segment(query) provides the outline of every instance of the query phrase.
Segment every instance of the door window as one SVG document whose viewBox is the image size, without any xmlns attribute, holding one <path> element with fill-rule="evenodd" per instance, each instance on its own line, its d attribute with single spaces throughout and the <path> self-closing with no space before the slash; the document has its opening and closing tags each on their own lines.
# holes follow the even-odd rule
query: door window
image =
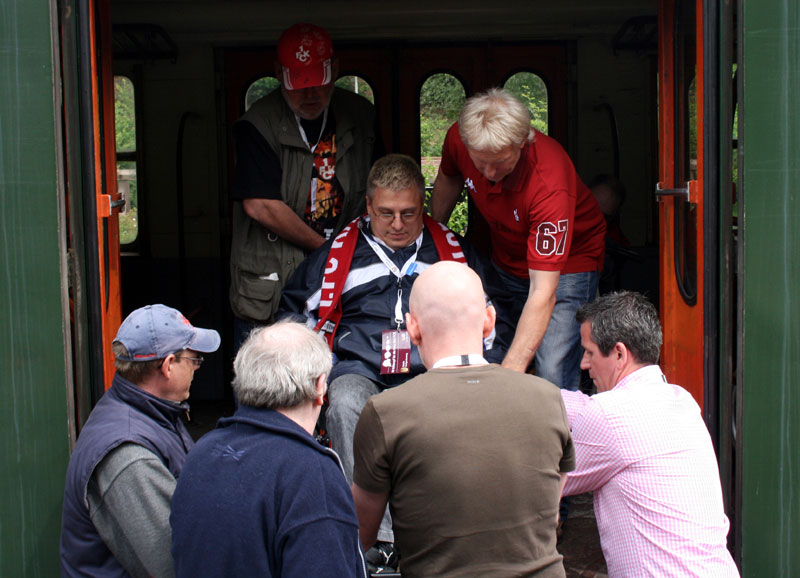
<svg viewBox="0 0 800 578">
<path fill-rule="evenodd" d="M 117 184 L 119 193 L 126 201 L 119 215 L 119 236 L 121 245 L 132 245 L 138 238 L 138 196 L 137 173 L 136 124 L 136 112 L 134 84 L 128 76 L 114 76 L 115 114 L 115 133 Z"/>
</svg>

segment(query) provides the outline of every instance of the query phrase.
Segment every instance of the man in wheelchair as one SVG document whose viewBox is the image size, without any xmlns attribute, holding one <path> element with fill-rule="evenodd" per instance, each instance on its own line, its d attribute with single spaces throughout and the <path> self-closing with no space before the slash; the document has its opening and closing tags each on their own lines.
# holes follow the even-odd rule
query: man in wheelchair
<svg viewBox="0 0 800 578">
<path fill-rule="evenodd" d="M 497 308 L 499 321 L 496 329 L 483 340 L 485 358 L 491 361 L 501 362 L 514 331 L 507 321 L 509 295 L 488 262 L 462 238 L 424 214 L 425 181 L 417 163 L 406 155 L 390 154 L 378 160 L 371 169 L 367 182 L 366 214 L 354 220 L 336 237 L 311 254 L 301 265 L 284 288 L 278 317 L 303 321 L 325 336 L 336 359 L 329 379 L 327 427 L 333 449 L 340 455 L 348 482 L 352 482 L 353 458 L 352 441 L 356 423 L 364 405 L 371 396 L 401 384 L 426 370 L 416 348 L 411 342 L 404 321 L 412 285 L 422 272 L 435 263 L 445 260 L 466 263 L 480 275 L 486 300 Z M 391 521 L 387 511 L 377 535 L 378 543 L 367 555 L 373 570 L 391 566 L 394 559 Z"/>
</svg>

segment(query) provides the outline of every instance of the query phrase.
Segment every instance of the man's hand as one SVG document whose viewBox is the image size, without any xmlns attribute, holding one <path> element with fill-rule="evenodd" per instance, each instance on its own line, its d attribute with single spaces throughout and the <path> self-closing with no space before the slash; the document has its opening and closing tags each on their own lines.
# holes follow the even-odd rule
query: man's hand
<svg viewBox="0 0 800 578">
<path fill-rule="evenodd" d="M 503 362 L 502 366 L 521 372 L 526 372 L 545 334 L 556 300 L 556 291 L 560 277 L 560 271 L 529 270 L 530 284 L 529 293 L 517 326 L 514 338 Z"/>
<path fill-rule="evenodd" d="M 303 249 L 311 251 L 319 247 L 325 242 L 325 238 L 312 229 L 282 200 L 253 198 L 243 199 L 243 207 L 248 216 L 256 221 L 279 237 Z"/>
</svg>

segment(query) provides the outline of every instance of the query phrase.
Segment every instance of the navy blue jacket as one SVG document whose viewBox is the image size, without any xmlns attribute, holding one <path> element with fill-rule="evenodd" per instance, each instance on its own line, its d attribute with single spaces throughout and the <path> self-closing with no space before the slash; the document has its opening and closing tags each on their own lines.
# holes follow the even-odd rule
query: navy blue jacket
<svg viewBox="0 0 800 578">
<path fill-rule="evenodd" d="M 276 411 L 239 406 L 234 416 L 220 420 L 216 429 L 202 437 L 188 457 L 172 500 L 170 522 L 173 533 L 172 551 L 177 578 L 258 576 L 262 578 L 323 578 L 366 577 L 366 570 L 358 534 L 358 523 L 351 493 L 336 454 L 318 443 L 298 424 Z"/>
<path fill-rule="evenodd" d="M 360 233 L 355 249 L 348 279 L 341 297 L 342 317 L 334 339 L 333 351 L 336 361 L 329 378 L 329 382 L 344 374 L 358 374 L 373 380 L 385 388 L 398 385 L 426 371 L 416 346 L 412 345 L 409 373 L 380 376 L 381 346 L 382 331 L 397 328 L 393 322 L 398 293 L 397 279 L 383 264 Z M 299 267 L 284 287 L 277 318 L 289 318 L 315 326 L 317 321 L 322 279 L 332 239 L 310 255 Z M 458 237 L 468 264 L 482 279 L 484 290 L 497 310 L 496 335 L 492 348 L 483 353 L 487 360 L 498 363 L 502 361 L 514 335 L 514 328 L 509 317 L 511 297 L 489 262 L 465 240 Z M 416 259 L 417 265 L 411 275 L 404 276 L 401 283 L 403 313 L 408 312 L 408 302 L 413 282 L 424 269 L 439 261 L 439 255 L 430 233 L 424 227 L 422 243 Z M 414 253 L 417 247 L 413 245 L 386 254 L 400 268 Z"/>
<path fill-rule="evenodd" d="M 68 465 L 62 515 L 62 527 L 60 547 L 62 576 L 125 577 L 129 576 L 101 539 L 89 516 L 87 494 L 88 483 L 96 467 L 110 451 L 125 442 L 132 442 L 141 445 L 156 454 L 176 479 L 180 475 L 187 453 L 194 443 L 180 418 L 188 409 L 188 404 L 178 404 L 157 398 L 116 374 L 112 386 L 94 408 L 81 432 Z"/>
</svg>

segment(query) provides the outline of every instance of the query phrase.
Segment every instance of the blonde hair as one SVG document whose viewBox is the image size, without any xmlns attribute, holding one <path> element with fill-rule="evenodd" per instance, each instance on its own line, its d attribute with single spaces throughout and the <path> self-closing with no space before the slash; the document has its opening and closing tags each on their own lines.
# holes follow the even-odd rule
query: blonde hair
<svg viewBox="0 0 800 578">
<path fill-rule="evenodd" d="M 483 93 L 476 94 L 467 100 L 459 116 L 459 130 L 462 141 L 468 148 L 479 151 L 496 152 L 509 146 L 521 146 L 526 142 L 532 142 L 534 138 L 534 131 L 531 126 L 530 112 L 522 102 L 510 93 L 502 89 L 492 88 Z"/>
</svg>

